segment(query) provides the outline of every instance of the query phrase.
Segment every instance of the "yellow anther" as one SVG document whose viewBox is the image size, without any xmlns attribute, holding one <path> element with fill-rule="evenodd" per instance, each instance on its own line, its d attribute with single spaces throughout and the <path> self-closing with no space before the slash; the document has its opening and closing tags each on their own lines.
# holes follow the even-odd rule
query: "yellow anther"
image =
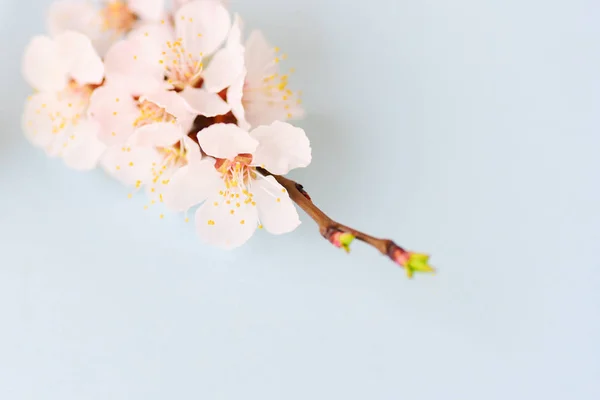
<svg viewBox="0 0 600 400">
<path fill-rule="evenodd" d="M 236 211 L 232 209 L 231 211 L 230 209 L 230 213 L 232 216 L 235 212 Z"/>
<path fill-rule="evenodd" d="M 240 224 L 244 225 L 245 224 L 245 220 L 241 220 L 240 223 Z"/>
<path fill-rule="evenodd" d="M 215 222 L 212 220 L 208 220 L 208 225 L 213 226 L 215 225 Z"/>
</svg>

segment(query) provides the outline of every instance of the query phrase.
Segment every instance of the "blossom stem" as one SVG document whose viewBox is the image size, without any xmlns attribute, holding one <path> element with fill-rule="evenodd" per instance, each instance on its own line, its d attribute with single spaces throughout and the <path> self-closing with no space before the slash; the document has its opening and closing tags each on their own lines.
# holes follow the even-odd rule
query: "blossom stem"
<svg viewBox="0 0 600 400">
<path fill-rule="evenodd" d="M 262 168 L 258 168 L 259 172 L 266 176 L 273 176 L 287 191 L 291 199 L 312 219 L 317 223 L 320 232 L 323 237 L 333 243 L 332 238 L 335 234 L 349 234 L 353 236 L 357 239 L 373 247 L 399 265 L 406 268 L 406 261 L 410 258 L 411 252 L 405 250 L 390 239 L 384 239 L 378 238 L 342 224 L 334 220 L 314 204 L 311 198 L 302 185 L 294 181 L 283 176 L 273 174 Z M 434 272 L 432 270 L 426 272 Z"/>
</svg>

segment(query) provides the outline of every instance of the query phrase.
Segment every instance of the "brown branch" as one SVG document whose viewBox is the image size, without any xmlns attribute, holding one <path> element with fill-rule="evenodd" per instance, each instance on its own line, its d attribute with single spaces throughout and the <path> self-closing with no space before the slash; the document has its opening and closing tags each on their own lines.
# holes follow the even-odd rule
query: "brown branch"
<svg viewBox="0 0 600 400">
<path fill-rule="evenodd" d="M 397 264 L 405 268 L 409 277 L 413 276 L 414 272 L 434 272 L 434 269 L 427 264 L 428 256 L 421 254 L 410 252 L 405 250 L 390 239 L 383 239 L 377 238 L 342 224 L 332 219 L 314 204 L 311 198 L 302 185 L 283 176 L 273 174 L 263 168 L 259 168 L 259 172 L 266 176 L 273 176 L 287 191 L 291 199 L 312 219 L 317 223 L 320 232 L 322 236 L 336 246 L 341 247 L 349 251 L 349 243 L 354 239 L 359 240 L 375 248 L 382 254 L 388 257 Z"/>
</svg>

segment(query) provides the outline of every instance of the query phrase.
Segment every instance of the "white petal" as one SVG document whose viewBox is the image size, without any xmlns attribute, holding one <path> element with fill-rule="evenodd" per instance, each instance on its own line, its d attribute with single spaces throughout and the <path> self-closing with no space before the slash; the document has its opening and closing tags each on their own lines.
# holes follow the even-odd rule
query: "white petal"
<svg viewBox="0 0 600 400">
<path fill-rule="evenodd" d="M 207 0 L 196 0 L 183 5 L 177 12 L 175 16 L 176 32 L 176 36 L 183 39 L 183 46 L 186 51 L 195 55 L 202 53 L 207 56 L 213 53 L 219 48 L 226 38 L 231 26 L 231 19 L 229 13 L 219 2 Z"/>
<path fill-rule="evenodd" d="M 153 103 L 166 110 L 169 114 L 173 115 L 184 130 L 188 130 L 193 122 L 196 115 L 193 109 L 181 95 L 173 91 L 166 91 L 162 90 L 143 96 L 143 98 Z"/>
<path fill-rule="evenodd" d="M 252 188 L 253 197 L 257 205 L 260 221 L 267 231 L 273 234 L 282 234 L 290 232 L 296 229 L 301 224 L 296 208 L 285 189 L 271 176 L 260 178 L 254 181 Z"/>
<path fill-rule="evenodd" d="M 232 159 L 239 154 L 253 154 L 258 145 L 258 141 L 254 139 L 244 130 L 233 124 L 226 124 L 218 123 L 210 126 L 200 131 L 197 136 L 200 146 L 204 151 L 208 155 L 219 158 Z"/>
<path fill-rule="evenodd" d="M 48 37 L 44 36 L 35 36 L 29 43 L 25 51 L 22 64 L 23 74 L 26 80 L 31 86 L 39 91 L 56 92 L 62 90 L 68 82 L 68 65 L 62 58 L 57 43 Z"/>
<path fill-rule="evenodd" d="M 141 95 L 145 93 L 156 91 L 167 86 L 164 81 L 164 68 L 159 62 L 161 55 L 161 49 L 159 45 L 149 40 L 144 40 L 141 38 L 131 38 L 115 43 L 107 53 L 105 57 L 105 63 L 107 83 L 117 85 L 128 91 L 133 95 Z"/>
<path fill-rule="evenodd" d="M 124 143 L 131 135 L 135 131 L 134 123 L 139 114 L 137 103 L 130 95 L 128 90 L 119 86 L 113 85 L 107 85 L 94 90 L 90 99 L 90 103 L 88 111 L 91 117 L 99 122 L 101 127 L 99 135 L 99 139 L 109 146 Z"/>
<path fill-rule="evenodd" d="M 254 233 L 258 225 L 257 211 L 256 207 L 242 201 L 238 203 L 231 201 L 228 205 L 223 197 L 216 192 L 196 212 L 195 218 L 197 233 L 203 241 L 209 244 L 226 249 L 232 249 L 240 246 L 246 242 Z M 221 189 L 225 190 L 222 184 Z M 240 204 L 239 208 L 236 204 Z"/>
<path fill-rule="evenodd" d="M 158 21 L 164 17 L 164 12 L 165 0 L 128 0 L 128 7 L 143 20 L 152 21 Z"/>
<path fill-rule="evenodd" d="M 197 143 L 187 136 L 183 136 L 183 143 L 186 150 L 186 157 L 188 164 L 192 164 L 201 162 L 202 158 L 202 154 L 201 154 L 199 145 Z"/>
<path fill-rule="evenodd" d="M 164 157 L 153 148 L 147 147 L 125 146 L 113 146 L 106 151 L 101 162 L 106 171 L 120 181 L 127 185 L 135 185 L 138 181 L 143 184 L 152 182 L 154 177 L 153 172 L 160 170 L 160 165 Z"/>
<path fill-rule="evenodd" d="M 250 130 L 250 124 L 246 121 L 245 108 L 243 102 L 243 91 L 245 79 L 245 70 L 233 83 L 227 90 L 227 101 L 231 108 L 231 111 L 237 120 L 237 123 L 239 127 L 245 130 Z"/>
<path fill-rule="evenodd" d="M 72 31 L 66 31 L 55 38 L 61 56 L 68 68 L 69 75 L 76 81 L 81 84 L 100 84 L 104 78 L 104 65 L 93 46 L 89 38 L 83 34 Z"/>
<path fill-rule="evenodd" d="M 54 1 L 49 7 L 47 23 L 49 32 L 53 38 L 64 32 L 69 30 L 79 32 L 92 37 L 99 29 L 100 20 L 98 11 L 91 2 L 71 0 Z"/>
<path fill-rule="evenodd" d="M 176 124 L 162 122 L 164 123 L 154 123 L 143 126 L 137 129 L 136 130 L 130 139 L 130 143 L 135 146 L 156 147 L 169 147 L 182 139 L 183 135 L 181 128 Z"/>
<path fill-rule="evenodd" d="M 208 92 L 203 89 L 187 88 L 179 94 L 184 98 L 193 110 L 197 113 L 206 117 L 213 117 L 226 114 L 232 109 L 218 94 Z"/>
<path fill-rule="evenodd" d="M 263 166 L 268 170 L 273 173 L 278 175 L 287 174 L 291 169 L 309 166 L 312 158 L 310 143 L 303 129 L 295 127 L 287 123 L 277 121 L 269 126 L 261 126 L 251 131 L 250 136 L 254 138 L 260 143 L 253 157 L 253 164 Z"/>
<path fill-rule="evenodd" d="M 229 48 L 243 48 L 242 43 L 242 36 L 243 22 L 239 14 L 235 14 L 233 23 L 230 31 L 228 36 L 226 46 Z"/>
<path fill-rule="evenodd" d="M 213 160 L 206 159 L 199 162 L 190 164 L 181 168 L 173 175 L 168 184 L 164 194 L 164 201 L 166 206 L 173 211 L 185 211 L 207 199 L 210 195 L 214 195 L 224 185 L 219 173 L 215 169 Z"/>
<path fill-rule="evenodd" d="M 101 157 L 108 147 L 100 141 L 97 136 L 100 129 L 99 124 L 92 120 L 84 120 L 72 129 L 72 134 L 69 138 L 67 146 L 63 149 L 63 158 L 67 166 L 77 170 L 90 170 L 96 167 Z"/>
<path fill-rule="evenodd" d="M 204 82 L 204 88 L 210 92 L 217 93 L 230 86 L 242 73 L 244 69 L 244 60 L 241 48 L 224 48 L 217 52 L 212 59 L 203 74 Z"/>
<path fill-rule="evenodd" d="M 245 49 L 245 63 L 248 73 L 248 81 L 252 85 L 258 84 L 262 85 L 263 77 L 270 76 L 278 71 L 278 66 L 274 61 L 276 57 L 275 49 L 267 42 L 262 32 L 255 30 L 249 36 L 246 42 Z"/>
</svg>

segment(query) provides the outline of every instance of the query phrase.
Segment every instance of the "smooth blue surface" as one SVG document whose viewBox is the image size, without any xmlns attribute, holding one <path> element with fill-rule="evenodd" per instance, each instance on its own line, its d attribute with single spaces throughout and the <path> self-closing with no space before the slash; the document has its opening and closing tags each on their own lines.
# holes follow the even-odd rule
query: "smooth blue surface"
<svg viewBox="0 0 600 400">
<path fill-rule="evenodd" d="M 160 220 L 157 212 L 143 211 L 144 198 L 126 199 L 127 191 L 100 173 L 75 173 L 28 145 L 20 132 L 20 111 L 28 90 L 19 75 L 20 54 L 30 35 L 42 31 L 42 18 L 49 1 L 3 0 L 0 6 L 1 60 L 0 127 L 0 398 L 59 400 L 258 399 L 262 400 L 351 399 L 600 399 L 600 268 L 598 238 L 600 231 L 600 7 L 596 1 L 511 0 L 499 1 L 438 1 L 232 0 L 250 27 L 262 27 L 298 70 L 293 83 L 302 90 L 310 117 L 301 123 L 313 141 L 314 164 L 293 176 L 304 182 L 319 205 L 344 222 L 431 253 L 440 274 L 407 281 L 403 272 L 358 242 L 349 257 L 322 241 L 308 217 L 297 233 L 277 238 L 260 233 L 243 249 L 228 254 L 199 244 L 191 227 L 174 215 Z"/>
</svg>

